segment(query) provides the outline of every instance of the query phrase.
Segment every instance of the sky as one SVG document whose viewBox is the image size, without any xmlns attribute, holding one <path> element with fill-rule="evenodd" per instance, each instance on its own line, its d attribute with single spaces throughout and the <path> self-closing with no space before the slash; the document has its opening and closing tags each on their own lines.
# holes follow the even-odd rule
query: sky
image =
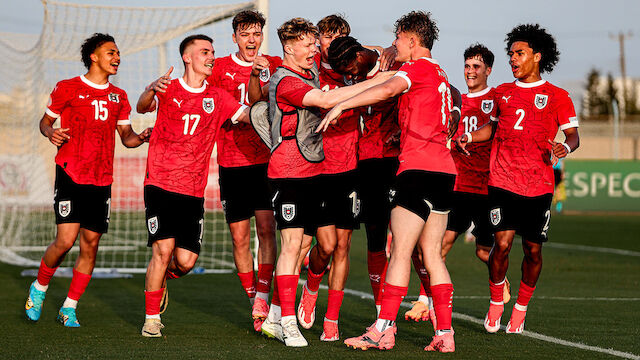
<svg viewBox="0 0 640 360">
<path fill-rule="evenodd" d="M 544 78 L 570 91 L 572 95 L 580 92 L 587 74 L 591 68 L 597 68 L 604 74 L 611 72 L 614 77 L 620 76 L 619 42 L 611 37 L 621 32 L 632 34 L 625 43 L 627 76 L 640 78 L 640 25 L 637 19 L 640 15 L 640 0 L 543 0 L 524 2 L 482 0 L 429 1 L 389 0 L 385 1 L 369 0 L 325 0 L 321 1 L 293 0 L 271 0 L 269 8 L 270 31 L 269 38 L 271 55 L 282 55 L 275 29 L 283 22 L 293 17 L 305 17 L 315 23 L 324 16 L 334 13 L 343 14 L 352 26 L 352 35 L 364 44 L 387 46 L 394 40 L 393 27 L 395 20 L 412 10 L 430 11 L 440 30 L 440 38 L 434 45 L 432 54 L 440 63 L 448 74 L 451 83 L 464 90 L 463 67 L 464 60 L 462 55 L 465 48 L 476 42 L 483 43 L 497 55 L 489 85 L 496 85 L 513 80 L 507 61 L 504 42 L 505 34 L 520 23 L 540 23 L 556 38 L 560 52 L 560 61 L 551 74 L 543 74 Z M 40 34 L 43 16 L 43 6 L 39 0 L 1 0 L 0 5 L 0 32 Z M 84 4 L 103 4 L 115 6 L 192 6 L 231 2 L 216 0 L 64 0 Z"/>
</svg>

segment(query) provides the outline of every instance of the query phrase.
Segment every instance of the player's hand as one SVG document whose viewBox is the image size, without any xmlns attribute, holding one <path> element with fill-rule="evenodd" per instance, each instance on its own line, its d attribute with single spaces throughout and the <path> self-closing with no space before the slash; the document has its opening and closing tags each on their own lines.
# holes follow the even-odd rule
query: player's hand
<svg viewBox="0 0 640 360">
<path fill-rule="evenodd" d="M 552 146 L 552 154 L 559 159 L 559 158 L 563 158 L 567 156 L 569 152 L 568 152 L 566 147 L 561 143 L 556 142 L 549 139 L 548 140 L 549 144 L 553 145 Z"/>
<path fill-rule="evenodd" d="M 467 156 L 471 155 L 467 149 L 466 148 L 467 143 L 468 145 L 468 140 L 469 140 L 466 134 L 466 133 L 460 136 L 455 140 L 456 144 L 456 149 L 460 152 Z"/>
<path fill-rule="evenodd" d="M 337 105 L 329 111 L 316 129 L 315 132 L 322 132 L 326 131 L 330 124 L 335 124 L 343 112 L 339 105 Z"/>
<path fill-rule="evenodd" d="M 384 48 L 380 57 L 380 70 L 382 71 L 386 71 L 390 69 L 395 63 L 395 59 L 397 54 L 397 49 L 393 45 L 385 49 Z"/>
<path fill-rule="evenodd" d="M 60 147 L 72 137 L 66 133 L 71 129 L 67 128 L 58 128 L 56 129 L 52 129 L 52 130 L 48 136 L 49 139 L 51 143 L 58 147 Z"/>
<path fill-rule="evenodd" d="M 399 129 L 398 131 L 390 135 L 385 141 L 386 144 L 400 143 L 400 138 L 401 132 Z"/>
<path fill-rule="evenodd" d="M 153 127 L 149 127 L 143 131 L 138 135 L 139 139 L 144 142 L 149 142 L 150 137 L 152 132 Z"/>
<path fill-rule="evenodd" d="M 260 75 L 261 71 L 262 71 L 269 68 L 270 64 L 267 58 L 263 56 L 256 56 L 256 57 L 253 63 L 251 75 L 256 77 Z"/>
<path fill-rule="evenodd" d="M 171 83 L 170 75 L 174 69 L 172 65 L 166 73 L 156 80 L 150 84 L 147 88 L 149 90 L 153 90 L 151 91 L 165 93 L 167 88 L 167 85 Z"/>
<path fill-rule="evenodd" d="M 454 137 L 458 130 L 459 123 L 461 116 L 461 114 L 459 110 L 455 110 L 450 112 L 450 120 L 449 125 L 448 134 L 447 138 L 450 140 Z"/>
</svg>

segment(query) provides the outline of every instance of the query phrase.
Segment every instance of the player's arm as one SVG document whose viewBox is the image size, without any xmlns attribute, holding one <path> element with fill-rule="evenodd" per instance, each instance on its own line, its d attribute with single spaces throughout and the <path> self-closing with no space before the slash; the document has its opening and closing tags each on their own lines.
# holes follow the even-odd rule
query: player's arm
<svg viewBox="0 0 640 360">
<path fill-rule="evenodd" d="M 268 84 L 261 87 L 261 83 L 259 77 L 261 71 L 265 69 L 269 69 L 270 65 L 268 59 L 262 56 L 257 56 L 254 61 L 249 81 L 248 88 L 248 92 L 249 104 L 251 105 L 258 101 L 263 100 L 267 100 L 268 96 Z"/>
<path fill-rule="evenodd" d="M 70 135 L 66 133 L 71 129 L 67 128 L 58 128 L 54 129 L 53 125 L 57 119 L 45 113 L 42 118 L 39 125 L 39 129 L 43 136 L 47 137 L 51 143 L 58 147 L 62 146 L 64 143 L 70 139 Z"/>
<path fill-rule="evenodd" d="M 551 140 L 547 140 L 552 146 L 552 152 L 554 157 L 560 159 L 566 157 L 569 153 L 575 151 L 579 146 L 579 136 L 577 127 L 569 127 L 571 128 L 564 129 L 563 132 L 565 136 L 565 140 L 562 144 Z M 557 159 L 552 162 L 557 162 Z"/>
<path fill-rule="evenodd" d="M 250 117 L 249 115 L 250 111 L 250 107 L 245 106 L 243 105 L 242 107 L 238 109 L 238 111 L 231 119 L 232 123 L 235 124 L 240 122 L 249 124 L 250 122 Z"/>
<path fill-rule="evenodd" d="M 137 103 L 136 107 L 137 113 L 145 113 L 154 111 L 156 109 L 156 105 L 155 96 L 157 92 L 166 93 L 167 85 L 171 83 L 170 75 L 173 70 L 173 66 L 171 66 L 168 71 L 168 72 L 150 84 L 140 96 Z"/>
<path fill-rule="evenodd" d="M 337 104 L 329 111 L 316 130 L 317 132 L 326 130 L 330 124 L 334 124 L 344 111 L 362 106 L 368 106 L 388 99 L 398 95 L 407 90 L 409 86 L 406 80 L 400 77 L 392 76 L 390 79 L 357 93 L 353 96 Z M 335 91 L 346 89 L 353 86 L 348 86 L 324 93 L 329 94 Z M 388 74 L 393 72 L 384 72 L 383 74 Z M 365 84 L 369 80 L 359 84 Z M 372 79 L 370 80 L 375 80 L 377 76 Z"/>
<path fill-rule="evenodd" d="M 451 113 L 451 120 L 449 124 L 449 129 L 448 138 L 452 139 L 458 131 L 459 122 L 461 117 L 461 113 L 462 101 L 461 94 L 457 88 L 450 84 L 450 88 L 452 99 L 453 106 Z"/>
<path fill-rule="evenodd" d="M 455 140 L 457 149 L 461 152 L 470 157 L 470 153 L 466 149 L 466 144 L 474 142 L 482 142 L 487 141 L 492 139 L 495 134 L 497 127 L 497 121 L 492 120 L 477 130 L 472 132 L 468 132 L 461 135 Z"/>
<path fill-rule="evenodd" d="M 132 148 L 137 147 L 144 143 L 149 141 L 149 138 L 151 134 L 152 128 L 148 128 L 143 131 L 139 134 L 134 131 L 130 123 L 129 124 L 117 125 L 117 130 L 120 136 L 123 145 L 128 148 Z"/>
<path fill-rule="evenodd" d="M 305 95 L 302 101 L 303 106 L 313 107 L 317 107 L 325 109 L 329 109 L 334 107 L 340 102 L 355 96 L 368 89 L 372 88 L 385 82 L 395 74 L 395 72 L 381 72 L 371 79 L 352 85 L 338 88 L 328 91 L 323 91 L 319 89 L 314 89 L 308 92 Z M 383 98 L 372 103 L 362 104 L 365 105 L 370 105 L 386 99 L 388 98 Z M 343 109 L 346 110 L 361 106 L 359 105 Z"/>
</svg>

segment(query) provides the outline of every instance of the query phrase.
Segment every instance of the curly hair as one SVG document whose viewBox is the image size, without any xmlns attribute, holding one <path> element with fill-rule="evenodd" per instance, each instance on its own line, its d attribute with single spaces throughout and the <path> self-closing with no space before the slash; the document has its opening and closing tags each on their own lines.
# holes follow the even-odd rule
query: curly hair
<svg viewBox="0 0 640 360">
<path fill-rule="evenodd" d="M 337 33 L 341 35 L 349 35 L 351 30 L 350 26 L 344 17 L 338 14 L 333 14 L 325 17 L 320 20 L 317 25 L 318 30 L 320 34 L 333 34 Z"/>
<path fill-rule="evenodd" d="M 364 47 L 354 38 L 350 36 L 343 36 L 345 37 L 340 37 L 333 40 L 328 50 L 328 61 L 333 70 L 339 71 L 349 66 L 356 60 L 358 52 L 364 50 Z"/>
<path fill-rule="evenodd" d="M 232 21 L 232 26 L 234 33 L 238 30 L 244 30 L 248 27 L 252 25 L 256 24 L 263 28 L 267 20 L 264 18 L 263 14 L 257 11 L 246 10 L 242 11 L 235 15 Z"/>
<path fill-rule="evenodd" d="M 505 42 L 507 43 L 506 50 L 508 53 L 513 43 L 520 41 L 525 42 L 531 47 L 534 53 L 541 53 L 541 58 L 539 65 L 540 73 L 551 72 L 559 60 L 560 53 L 558 49 L 554 37 L 538 24 L 521 24 L 512 29 L 513 30 L 506 35 Z"/>
<path fill-rule="evenodd" d="M 492 67 L 494 62 L 495 57 L 493 53 L 485 46 L 479 43 L 475 43 L 467 48 L 464 52 L 464 60 L 471 59 L 477 56 L 480 57 L 487 67 Z"/>
<path fill-rule="evenodd" d="M 318 35 L 318 30 L 316 26 L 312 24 L 309 20 L 302 18 L 294 18 L 280 25 L 277 31 L 279 39 L 283 45 L 287 42 L 291 40 L 299 40 L 303 38 L 306 34 L 311 34 L 317 37 Z"/>
<path fill-rule="evenodd" d="M 403 16 L 395 22 L 395 32 L 396 34 L 400 32 L 415 33 L 419 38 L 422 46 L 426 47 L 427 49 L 431 50 L 435 40 L 438 40 L 438 35 L 439 31 L 433 19 L 431 19 L 431 12 L 413 11 Z"/>
<path fill-rule="evenodd" d="M 97 49 L 105 43 L 110 42 L 115 42 L 114 38 L 108 34 L 98 33 L 94 33 L 93 35 L 85 40 L 81 46 L 81 55 L 82 61 L 86 68 L 90 69 L 92 62 L 90 57 Z"/>
</svg>

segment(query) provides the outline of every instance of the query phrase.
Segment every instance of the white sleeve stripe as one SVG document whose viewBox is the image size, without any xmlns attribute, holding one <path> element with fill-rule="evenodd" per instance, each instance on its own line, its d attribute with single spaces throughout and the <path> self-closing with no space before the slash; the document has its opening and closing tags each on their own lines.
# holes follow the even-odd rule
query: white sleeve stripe
<svg viewBox="0 0 640 360">
<path fill-rule="evenodd" d="M 408 85 L 407 92 L 411 87 L 412 83 L 408 75 L 405 71 L 398 71 L 394 76 L 400 77 L 406 81 Z"/>
<path fill-rule="evenodd" d="M 567 123 L 560 126 L 560 130 L 565 130 L 569 128 L 579 127 L 579 125 L 577 121 L 573 121 L 568 123 Z"/>
<path fill-rule="evenodd" d="M 117 125 L 131 125 L 131 120 L 129 119 L 122 119 L 124 120 L 119 120 L 117 121 Z"/>
<path fill-rule="evenodd" d="M 238 119 L 241 115 L 242 113 L 247 107 L 246 105 L 241 105 L 241 106 L 234 114 L 231 118 L 232 123 L 235 124 L 236 124 Z"/>
<path fill-rule="evenodd" d="M 46 108 L 45 113 L 55 119 L 59 118 L 60 116 L 60 115 L 55 113 L 48 108 Z"/>
</svg>

